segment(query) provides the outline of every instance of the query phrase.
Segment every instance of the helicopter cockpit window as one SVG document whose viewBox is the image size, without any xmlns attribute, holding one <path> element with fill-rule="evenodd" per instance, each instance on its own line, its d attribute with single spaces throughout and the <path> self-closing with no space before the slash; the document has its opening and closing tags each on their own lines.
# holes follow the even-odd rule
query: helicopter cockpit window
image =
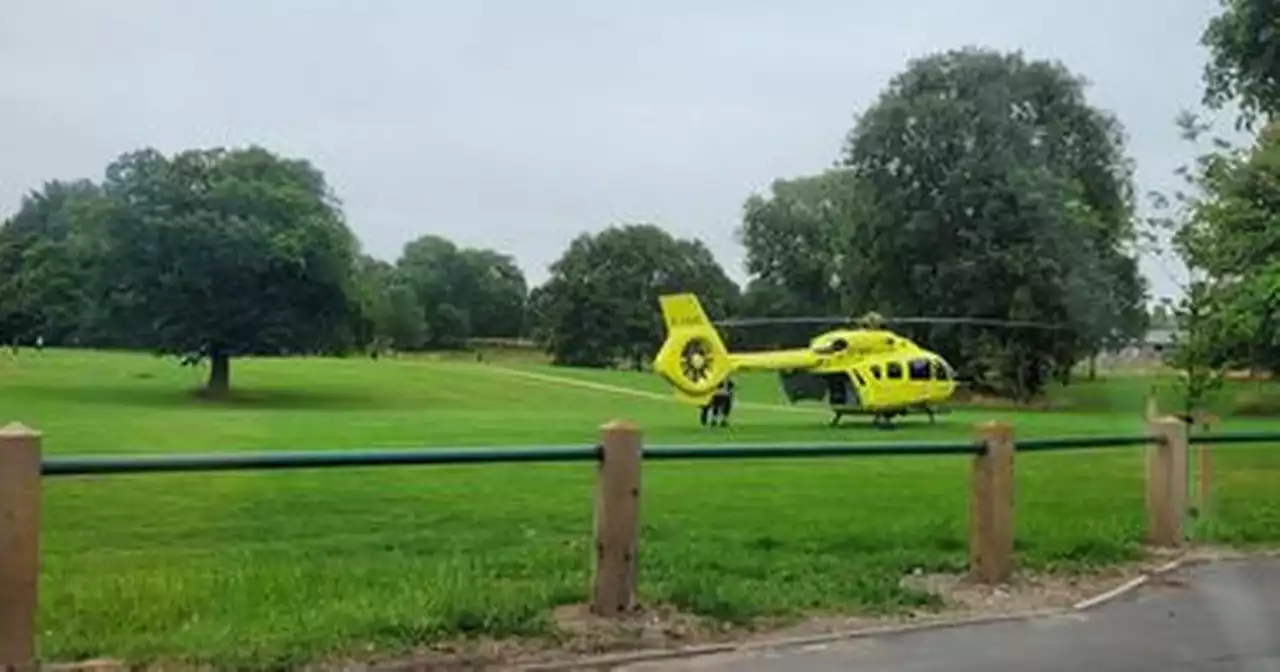
<svg viewBox="0 0 1280 672">
<path fill-rule="evenodd" d="M 911 360 L 908 365 L 908 374 L 910 379 L 916 381 L 922 381 L 931 379 L 931 362 L 927 359 L 920 358 Z"/>
<path fill-rule="evenodd" d="M 816 351 L 821 354 L 831 354 L 843 351 L 848 348 L 848 343 L 845 339 L 837 338 L 827 344 L 816 347 Z"/>
<path fill-rule="evenodd" d="M 882 371 L 881 367 L 877 364 L 870 365 L 870 372 L 874 378 L 878 380 L 882 378 Z"/>
<path fill-rule="evenodd" d="M 903 373 L 901 364 L 897 362 L 889 362 L 886 366 L 886 374 L 889 379 L 901 379 Z"/>
<path fill-rule="evenodd" d="M 933 363 L 933 373 L 936 380 L 944 381 L 950 379 L 950 374 L 946 365 L 941 360 L 935 360 Z"/>
</svg>

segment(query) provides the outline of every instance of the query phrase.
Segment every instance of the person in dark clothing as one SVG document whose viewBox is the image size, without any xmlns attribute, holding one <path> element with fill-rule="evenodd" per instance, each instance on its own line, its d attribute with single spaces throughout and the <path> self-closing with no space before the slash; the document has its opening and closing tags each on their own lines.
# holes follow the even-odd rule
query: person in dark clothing
<svg viewBox="0 0 1280 672">
<path fill-rule="evenodd" d="M 725 379 L 713 394 L 712 400 L 701 408 L 701 423 L 706 426 L 709 420 L 711 425 L 727 426 L 729 416 L 732 410 L 732 403 L 735 384 L 731 379 Z"/>
<path fill-rule="evenodd" d="M 732 411 L 736 384 L 731 380 L 726 378 L 723 388 L 723 393 L 720 398 L 721 405 L 719 414 L 721 426 L 727 426 L 729 417 Z"/>
</svg>

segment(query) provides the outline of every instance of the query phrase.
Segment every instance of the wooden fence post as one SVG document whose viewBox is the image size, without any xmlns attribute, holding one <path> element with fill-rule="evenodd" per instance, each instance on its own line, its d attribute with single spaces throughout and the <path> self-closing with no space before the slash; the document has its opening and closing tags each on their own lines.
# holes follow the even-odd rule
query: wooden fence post
<svg viewBox="0 0 1280 672">
<path fill-rule="evenodd" d="M 1185 511 L 1187 482 L 1188 455 L 1187 424 L 1175 416 L 1151 420 L 1149 424 L 1149 435 L 1162 439 L 1148 446 L 1146 472 L 1147 539 L 1149 543 L 1156 546 L 1173 548 L 1181 545 L 1183 538 L 1183 516 Z"/>
<path fill-rule="evenodd" d="M 41 433 L 14 422 L 0 429 L 0 670 L 35 669 L 39 538 L 41 494 Z"/>
<path fill-rule="evenodd" d="M 1008 579 L 1013 570 L 1014 446 L 1011 427 L 1007 423 L 989 422 L 978 426 L 979 437 L 985 448 L 984 452 L 973 457 L 969 529 L 969 554 L 971 574 L 983 583 L 998 584 Z"/>
<path fill-rule="evenodd" d="M 603 426 L 595 513 L 595 556 L 592 597 L 592 612 L 601 616 L 614 616 L 630 610 L 634 605 L 638 562 L 639 510 L 642 452 L 641 433 L 635 425 L 625 421 L 615 420 Z"/>
</svg>

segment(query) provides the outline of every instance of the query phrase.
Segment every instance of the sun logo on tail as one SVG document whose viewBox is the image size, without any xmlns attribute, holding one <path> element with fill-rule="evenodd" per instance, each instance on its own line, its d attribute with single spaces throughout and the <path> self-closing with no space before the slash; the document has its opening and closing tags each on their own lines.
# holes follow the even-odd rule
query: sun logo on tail
<svg viewBox="0 0 1280 672">
<path fill-rule="evenodd" d="M 704 380 L 708 377 L 713 361 L 710 344 L 704 338 L 694 337 L 687 342 L 682 349 L 681 360 L 682 370 L 686 378 L 695 384 Z"/>
</svg>

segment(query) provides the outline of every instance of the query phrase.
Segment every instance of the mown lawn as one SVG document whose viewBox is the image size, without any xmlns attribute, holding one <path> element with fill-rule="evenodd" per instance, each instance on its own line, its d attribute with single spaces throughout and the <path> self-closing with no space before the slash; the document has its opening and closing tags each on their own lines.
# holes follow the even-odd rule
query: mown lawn
<svg viewBox="0 0 1280 672">
<path fill-rule="evenodd" d="M 545 635 L 551 630 L 550 608 L 587 599 L 593 478 L 589 465 L 478 466 L 50 479 L 46 488 L 41 609 L 42 657 L 59 660 L 104 656 L 138 660 L 176 657 L 226 666 L 294 663 L 334 655 L 391 654 L 456 635 Z M 1139 432 L 1140 383 L 1072 385 L 1083 401 L 1067 412 L 1041 413 L 962 409 L 932 424 L 914 418 L 892 433 L 857 425 L 828 429 L 826 413 L 781 406 L 774 381 L 745 377 L 735 426 L 727 431 L 697 427 L 695 410 L 643 393 L 666 391 L 644 374 L 572 371 L 513 361 L 314 359 L 236 361 L 232 382 L 243 394 L 231 403 L 209 404 L 187 394 L 205 373 L 147 355 L 26 351 L 15 357 L 0 354 L 0 422 L 18 420 L 44 430 L 49 454 L 87 454 L 590 443 L 602 421 L 621 416 L 639 423 L 650 442 L 863 441 L 963 438 L 983 419 L 1009 419 L 1019 436 Z M 946 570 L 963 568 L 968 465 L 962 457 L 651 464 L 645 470 L 640 597 L 727 620 L 818 611 L 882 611 L 934 600 L 900 587 L 898 577 L 914 568 Z M 1142 456 L 1136 449 L 1021 455 L 1018 474 L 1017 545 L 1020 561 L 1031 567 L 1079 568 L 1136 557 L 1142 528 Z M 1280 540 L 1280 446 L 1224 448 L 1218 458 L 1218 516 L 1200 532 L 1234 543 Z M 1227 419 L 1225 429 L 1280 428 L 1280 421 Z M 512 374 L 505 367 L 592 383 L 594 387 Z"/>
</svg>

